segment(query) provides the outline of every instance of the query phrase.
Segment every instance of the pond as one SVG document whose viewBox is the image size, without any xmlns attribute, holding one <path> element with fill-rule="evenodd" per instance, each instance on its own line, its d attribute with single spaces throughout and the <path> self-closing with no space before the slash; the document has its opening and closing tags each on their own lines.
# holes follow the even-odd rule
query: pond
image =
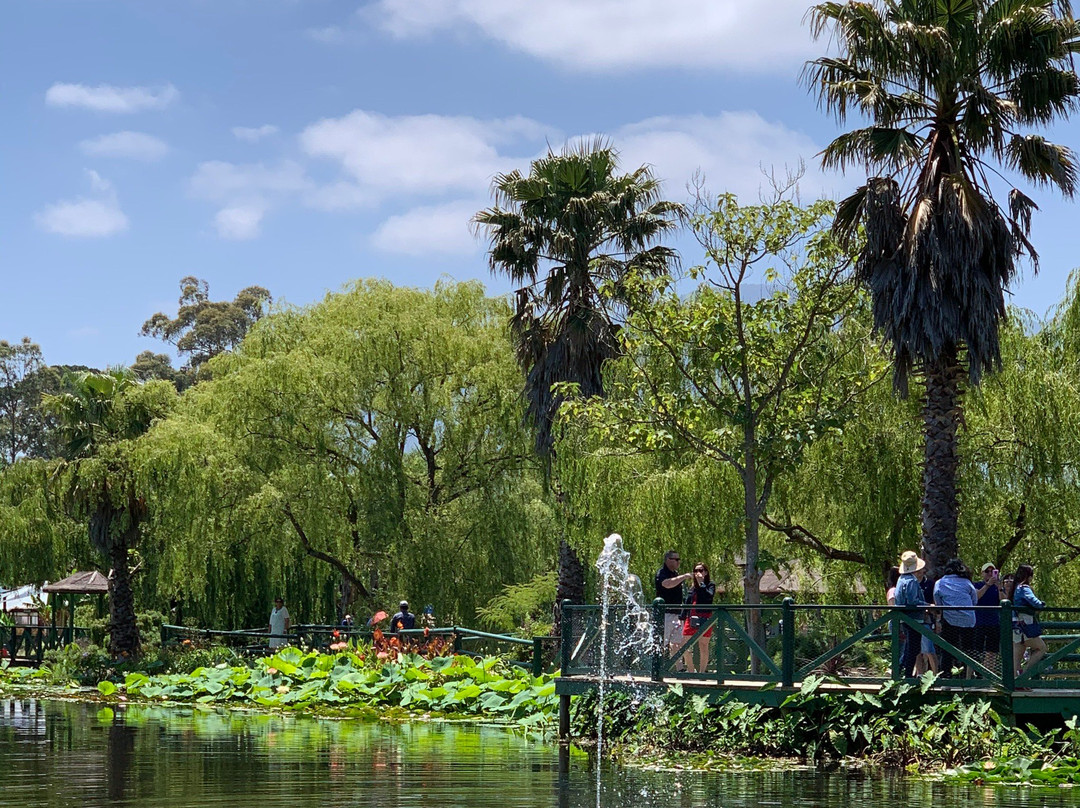
<svg viewBox="0 0 1080 808">
<path fill-rule="evenodd" d="M 0 808 L 94 808 L 98 806 L 144 806 L 148 808 L 201 808 L 250 805 L 262 808 L 442 806 L 591 808 L 597 804 L 595 774 L 587 757 L 574 754 L 561 765 L 558 746 L 499 727 L 446 723 L 375 723 L 218 711 L 132 706 L 116 712 L 85 703 L 0 698 Z M 900 778 L 795 771 L 722 773 L 664 772 L 609 768 L 601 773 L 602 806 L 762 808 L 766 806 L 812 806 L 826 808 L 1001 806 L 1005 808 L 1080 804 L 1080 791 L 957 787 Z"/>
</svg>

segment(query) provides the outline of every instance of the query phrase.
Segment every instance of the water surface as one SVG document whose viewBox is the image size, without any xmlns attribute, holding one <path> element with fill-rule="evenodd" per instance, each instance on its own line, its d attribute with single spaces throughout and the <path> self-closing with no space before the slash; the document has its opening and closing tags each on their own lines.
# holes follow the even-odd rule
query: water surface
<svg viewBox="0 0 1080 808">
<path fill-rule="evenodd" d="M 94 808 L 98 806 L 144 806 L 148 808 L 208 808 L 212 806 L 258 806 L 262 808 L 445 806 L 592 808 L 597 805 L 594 774 L 584 756 L 560 757 L 558 746 L 502 728 L 443 723 L 385 724 L 231 712 L 133 706 L 113 712 L 90 704 L 0 698 L 0 808 Z M 1080 805 L 1080 790 L 952 787 L 900 778 L 807 772 L 727 773 L 655 772 L 611 767 L 602 772 L 602 806 L 759 808 L 778 806 L 826 808 L 962 808 L 984 806 L 1007 808 Z"/>
</svg>

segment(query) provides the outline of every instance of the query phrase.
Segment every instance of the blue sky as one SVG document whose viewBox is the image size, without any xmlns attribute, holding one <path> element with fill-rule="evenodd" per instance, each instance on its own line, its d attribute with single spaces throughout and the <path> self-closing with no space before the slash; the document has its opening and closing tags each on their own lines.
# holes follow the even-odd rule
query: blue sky
<svg viewBox="0 0 1080 808">
<path fill-rule="evenodd" d="M 471 213 L 489 203 L 490 178 L 576 136 L 602 133 L 613 139 L 627 168 L 650 162 L 667 182 L 668 197 L 683 199 L 687 180 L 701 168 L 711 190 L 731 190 L 753 200 L 762 184 L 761 168 L 808 165 L 802 195 L 841 194 L 862 178 L 821 175 L 813 156 L 838 130 L 797 83 L 802 62 L 818 51 L 802 23 L 805 0 L 375 0 L 362 4 L 337 0 L 35 0 L 5 3 L 0 30 L 0 148 L 4 180 L 0 197 L 0 247 L 5 293 L 0 299 L 0 339 L 35 338 L 50 363 L 129 364 L 139 351 L 162 344 L 138 336 L 139 327 L 155 310 L 175 311 L 179 278 L 190 273 L 208 279 L 214 298 L 229 297 L 248 284 L 266 285 L 278 300 L 306 304 L 356 277 L 381 276 L 402 284 L 429 285 L 442 275 L 483 279 L 494 293 L 508 288 L 489 275 L 482 247 L 466 226 Z M 1080 241 L 1076 206 L 1039 191 L 1034 239 L 1042 255 L 1042 272 L 1017 284 L 1015 301 L 1041 312 L 1060 299 Z M 1059 127 L 1052 136 L 1074 147 L 1080 140 L 1080 122 Z M 700 258 L 685 244 L 688 264 Z"/>
</svg>

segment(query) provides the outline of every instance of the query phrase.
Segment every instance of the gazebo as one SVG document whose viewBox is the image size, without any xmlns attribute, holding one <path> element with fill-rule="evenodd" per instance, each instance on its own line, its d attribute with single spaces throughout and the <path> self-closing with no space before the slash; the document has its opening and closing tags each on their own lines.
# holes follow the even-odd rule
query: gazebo
<svg viewBox="0 0 1080 808">
<path fill-rule="evenodd" d="M 57 613 L 61 597 L 66 606 L 68 614 L 68 624 L 65 630 L 64 645 L 74 640 L 74 610 L 78 597 L 84 595 L 98 595 L 99 613 L 104 595 L 108 592 L 108 578 L 98 571 L 75 572 L 62 580 L 44 585 L 42 591 L 58 597 L 58 602 L 51 605 L 53 635 L 56 636 L 57 622 Z"/>
</svg>

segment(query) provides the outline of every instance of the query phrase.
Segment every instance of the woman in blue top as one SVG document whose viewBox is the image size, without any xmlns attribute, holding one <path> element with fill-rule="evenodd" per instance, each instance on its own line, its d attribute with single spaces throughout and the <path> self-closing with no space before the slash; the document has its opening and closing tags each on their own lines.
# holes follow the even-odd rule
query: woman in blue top
<svg viewBox="0 0 1080 808">
<path fill-rule="evenodd" d="M 1013 630 L 1014 654 L 1014 669 L 1018 674 L 1033 667 L 1047 653 L 1047 647 L 1041 635 L 1042 630 L 1036 615 L 1031 612 L 1044 610 L 1045 604 L 1034 595 L 1030 585 L 1035 570 L 1029 565 L 1021 564 L 1015 574 L 1010 595 L 1014 609 L 1025 611 L 1014 611 Z M 1025 649 L 1029 652 L 1027 662 L 1022 666 Z"/>
</svg>

